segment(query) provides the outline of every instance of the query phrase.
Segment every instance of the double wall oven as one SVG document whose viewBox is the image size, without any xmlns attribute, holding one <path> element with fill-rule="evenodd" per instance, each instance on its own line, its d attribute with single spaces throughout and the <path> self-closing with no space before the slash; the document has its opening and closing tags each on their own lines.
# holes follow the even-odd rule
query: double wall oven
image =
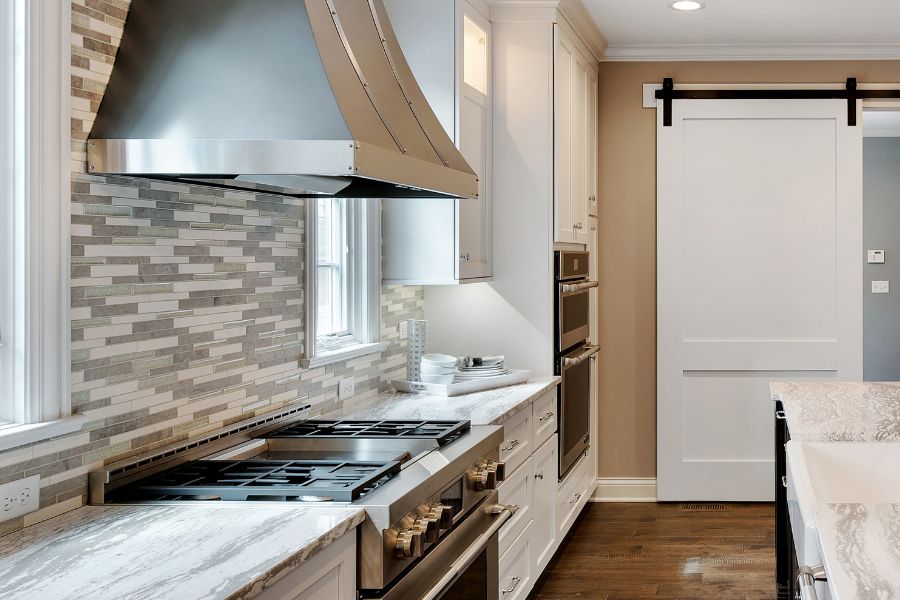
<svg viewBox="0 0 900 600">
<path fill-rule="evenodd" d="M 600 347 L 590 343 L 590 324 L 592 319 L 590 297 L 591 289 L 598 287 L 598 282 L 589 279 L 589 253 L 585 251 L 557 251 L 554 255 L 555 303 L 554 335 L 555 351 L 555 374 L 562 378 L 559 390 L 559 478 L 563 478 L 589 446 L 590 440 L 591 364 Z"/>
</svg>

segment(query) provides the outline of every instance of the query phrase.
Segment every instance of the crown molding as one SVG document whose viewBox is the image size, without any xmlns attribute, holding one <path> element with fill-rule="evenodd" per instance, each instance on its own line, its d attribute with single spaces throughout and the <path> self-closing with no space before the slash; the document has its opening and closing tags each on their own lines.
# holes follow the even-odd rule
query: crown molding
<svg viewBox="0 0 900 600">
<path fill-rule="evenodd" d="M 604 51 L 607 46 L 607 41 L 582 2 L 578 0 L 489 0 L 491 22 L 558 22 L 560 14 L 597 61 L 602 60 Z"/>
<path fill-rule="evenodd" d="M 742 61 L 837 60 L 900 60 L 900 44 L 796 44 L 792 45 L 696 45 L 613 46 L 606 48 L 602 60 L 608 62 L 631 61 Z"/>
</svg>

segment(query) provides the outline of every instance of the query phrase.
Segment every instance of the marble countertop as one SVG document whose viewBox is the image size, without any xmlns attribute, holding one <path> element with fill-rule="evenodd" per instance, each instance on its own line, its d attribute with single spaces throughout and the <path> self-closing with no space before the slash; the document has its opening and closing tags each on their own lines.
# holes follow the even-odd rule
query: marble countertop
<svg viewBox="0 0 900 600">
<path fill-rule="evenodd" d="M 900 504 L 819 504 L 816 509 L 816 521 L 822 553 L 828 575 L 828 584 L 834 600 L 887 600 L 900 598 Z"/>
<path fill-rule="evenodd" d="M 783 402 L 791 438 L 798 441 L 900 441 L 900 382 L 786 382 L 769 384 L 773 399 L 779 399 Z"/>
<path fill-rule="evenodd" d="M 543 377 L 521 384 L 453 397 L 442 397 L 425 394 L 392 392 L 379 396 L 373 403 L 359 407 L 352 407 L 343 411 L 339 416 L 351 419 L 411 419 L 470 420 L 473 425 L 498 425 L 502 424 L 535 399 L 558 385 L 560 377 Z"/>
<path fill-rule="evenodd" d="M 159 600 L 247 600 L 360 524 L 366 515 L 362 509 L 347 507 L 283 507 L 218 504 L 214 507 L 185 505 L 84 507 L 0 538 L 0 598 L 7 600 L 83 600 L 89 598 Z"/>
</svg>

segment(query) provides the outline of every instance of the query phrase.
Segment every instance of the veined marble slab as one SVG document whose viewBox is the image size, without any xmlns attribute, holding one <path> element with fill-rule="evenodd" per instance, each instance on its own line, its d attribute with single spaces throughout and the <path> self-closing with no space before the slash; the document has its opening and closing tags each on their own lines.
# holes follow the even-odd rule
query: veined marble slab
<svg viewBox="0 0 900 600">
<path fill-rule="evenodd" d="M 84 507 L 0 538 L 0 598 L 7 600 L 164 600 L 249 599 L 360 524 L 366 515 L 362 509 L 346 507 L 280 507 L 219 504 L 212 506 L 136 506 Z"/>
<path fill-rule="evenodd" d="M 900 382 L 789 382 L 769 384 L 773 398 L 782 400 L 792 439 L 800 441 L 900 441 Z"/>
<path fill-rule="evenodd" d="M 526 383 L 448 398 L 417 393 L 404 393 L 394 392 L 379 396 L 375 402 L 365 406 L 346 409 L 339 414 L 331 416 L 353 419 L 405 419 L 470 420 L 473 425 L 500 425 L 541 395 L 556 387 L 560 381 L 560 377 L 546 377 L 533 380 Z"/>
<path fill-rule="evenodd" d="M 900 504 L 819 504 L 816 510 L 816 522 L 830 589 L 834 600 L 891 600 L 900 598 Z"/>
</svg>

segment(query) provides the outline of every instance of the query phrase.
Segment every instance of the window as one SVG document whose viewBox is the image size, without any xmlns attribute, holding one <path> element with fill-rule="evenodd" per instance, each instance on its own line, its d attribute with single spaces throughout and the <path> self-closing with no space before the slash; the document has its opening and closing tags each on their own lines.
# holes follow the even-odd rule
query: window
<svg viewBox="0 0 900 600">
<path fill-rule="evenodd" d="M 309 238 L 307 258 L 308 271 L 307 276 L 307 357 L 303 362 L 304 366 L 316 366 L 383 350 L 387 345 L 379 343 L 380 325 L 380 208 L 378 200 L 338 198 L 309 199 L 307 213 L 307 234 Z"/>
<path fill-rule="evenodd" d="M 69 150 L 69 105 L 70 85 L 69 62 L 70 19 L 68 3 L 33 0 L 7 0 L 0 3 L 0 450 L 77 430 L 84 419 L 67 417 L 69 402 L 68 375 L 68 346 Z"/>
</svg>

